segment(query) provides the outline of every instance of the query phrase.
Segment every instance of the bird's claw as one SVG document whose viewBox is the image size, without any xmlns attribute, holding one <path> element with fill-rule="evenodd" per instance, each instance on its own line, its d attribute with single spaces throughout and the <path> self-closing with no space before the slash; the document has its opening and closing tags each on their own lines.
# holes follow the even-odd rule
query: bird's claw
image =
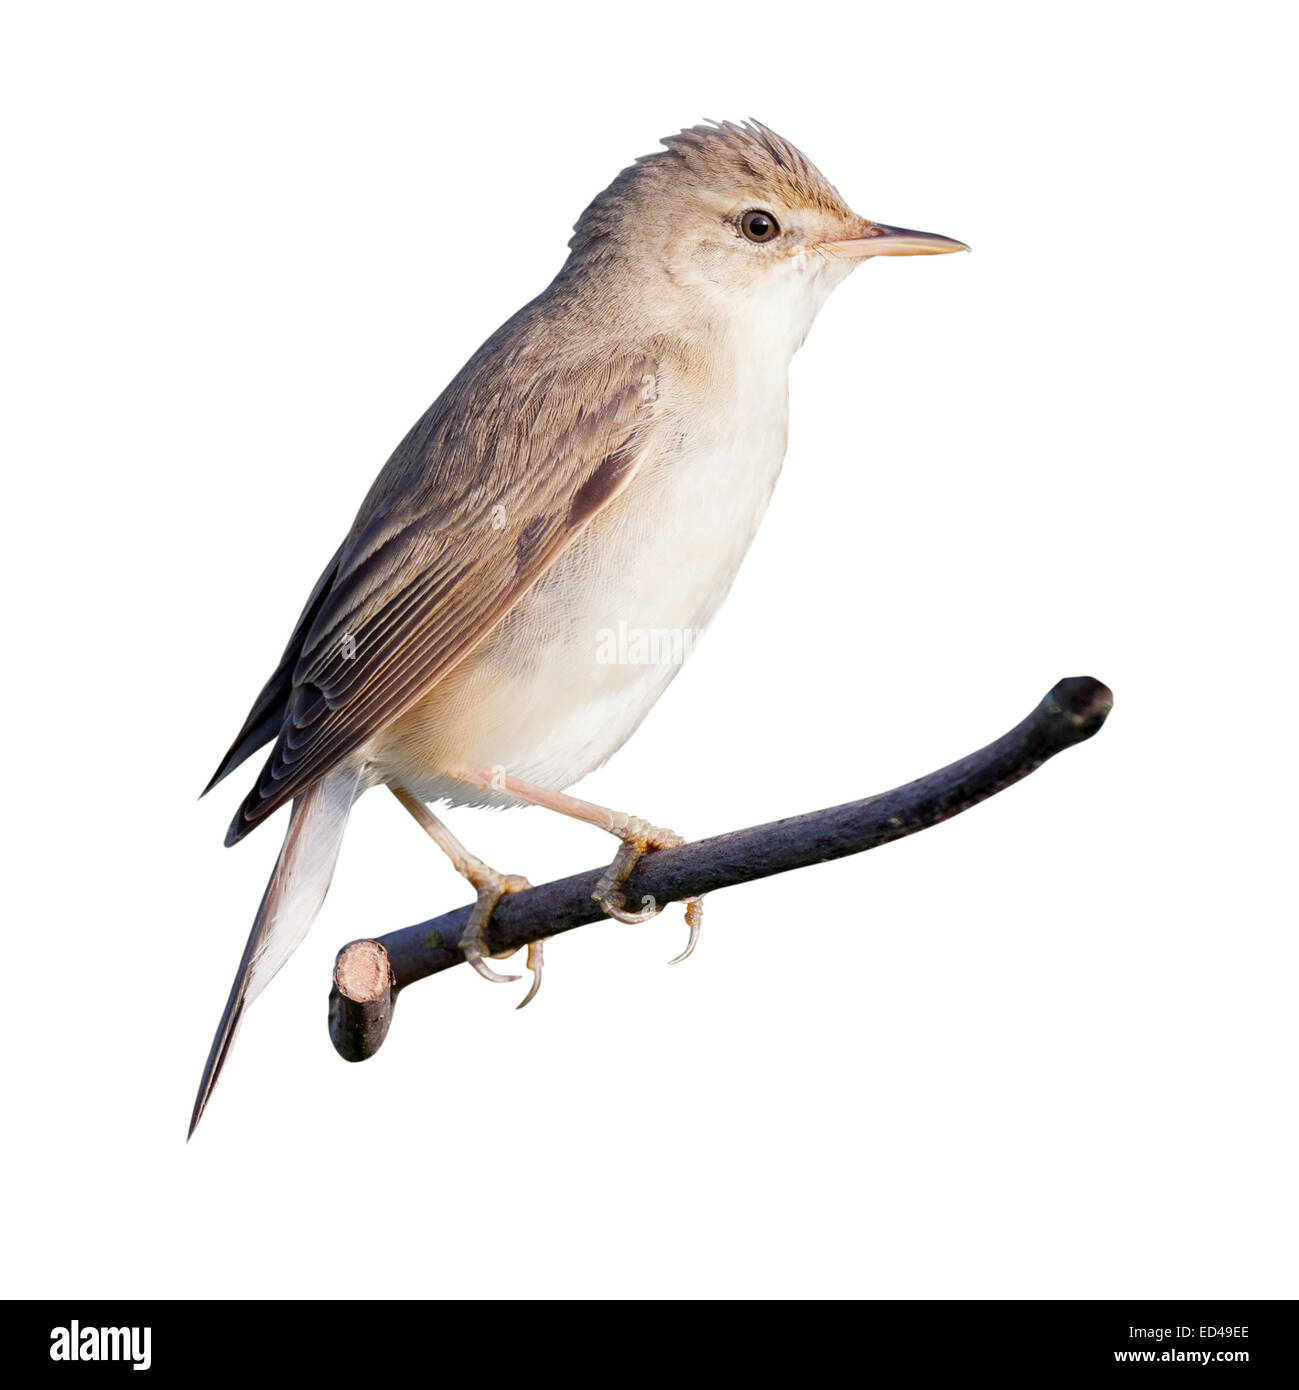
<svg viewBox="0 0 1299 1390">
<path fill-rule="evenodd" d="M 509 983 L 521 979 L 519 975 L 498 973 L 487 964 L 488 954 L 485 948 L 485 932 L 497 904 L 502 896 L 508 893 L 523 891 L 532 886 L 527 879 L 519 875 L 504 875 L 491 871 L 481 872 L 476 883 L 477 897 L 469 922 L 461 938 L 460 947 L 463 957 L 481 977 L 493 983 Z M 535 994 L 540 973 L 538 969 L 532 988 L 524 1002 L 528 1002 Z M 518 948 L 499 953 L 496 958 L 503 959 L 513 955 Z M 532 953 L 529 947 L 528 967 L 532 969 Z"/>
<path fill-rule="evenodd" d="M 702 925 L 703 907 L 703 896 L 695 896 L 685 899 L 685 918 L 689 931 L 689 938 L 686 946 L 680 954 L 668 962 L 671 966 L 683 962 L 693 954 L 698 942 Z"/>
<path fill-rule="evenodd" d="M 607 915 L 624 924 L 633 925 L 644 923 L 658 915 L 661 910 L 653 898 L 648 897 L 642 900 L 647 905 L 640 911 L 632 911 L 625 906 L 625 898 L 621 890 L 608 884 L 603 890 L 595 892 L 593 896 Z"/>
<path fill-rule="evenodd" d="M 526 965 L 533 977 L 531 984 L 527 992 L 515 1009 L 522 1009 L 535 998 L 541 986 L 544 960 L 544 940 L 537 940 L 529 943 L 527 950 Z"/>
<path fill-rule="evenodd" d="M 598 880 L 592 895 L 607 915 L 620 922 L 631 925 L 641 924 L 657 916 L 662 909 L 648 894 L 642 901 L 642 908 L 639 912 L 628 908 L 622 889 L 642 856 L 661 849 L 677 847 L 685 843 L 683 837 L 670 830 L 654 826 L 637 817 L 619 816 L 610 830 L 623 841 L 610 866 Z M 686 898 L 686 920 L 690 930 L 689 941 L 684 951 L 670 963 L 675 964 L 688 958 L 697 944 L 702 918 L 702 897 Z"/>
</svg>

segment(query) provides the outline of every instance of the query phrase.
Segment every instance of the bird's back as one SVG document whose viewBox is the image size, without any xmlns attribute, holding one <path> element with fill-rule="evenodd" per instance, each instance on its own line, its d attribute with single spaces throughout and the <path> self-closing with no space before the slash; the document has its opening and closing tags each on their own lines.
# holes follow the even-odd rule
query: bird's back
<svg viewBox="0 0 1299 1390">
<path fill-rule="evenodd" d="M 571 510 L 590 478 L 576 470 L 565 473 L 568 455 L 591 455 L 593 439 L 625 429 L 625 417 L 643 395 L 646 359 L 615 322 L 591 312 L 592 297 L 559 283 L 516 314 L 483 344 L 406 435 L 373 482 L 343 542 L 315 585 L 274 673 L 255 702 L 209 788 L 267 743 L 276 740 L 271 769 L 295 714 L 316 720 L 313 668 L 336 649 L 365 662 L 364 643 L 400 618 L 405 591 L 433 588 L 446 574 L 449 587 L 494 530 L 514 544 L 512 559 L 520 569 L 529 545 L 549 541 L 549 522 Z M 512 535 L 510 511 L 536 511 L 523 535 Z M 247 814 L 231 828 L 232 842 L 252 827 Z M 254 810 L 267 782 L 266 772 L 246 805 Z M 404 709 L 424 692 L 405 690 Z"/>
</svg>

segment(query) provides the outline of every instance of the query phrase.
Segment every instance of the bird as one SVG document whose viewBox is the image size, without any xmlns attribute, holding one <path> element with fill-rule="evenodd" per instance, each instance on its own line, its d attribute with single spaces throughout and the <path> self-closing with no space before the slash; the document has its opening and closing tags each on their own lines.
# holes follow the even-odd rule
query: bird
<svg viewBox="0 0 1299 1390">
<path fill-rule="evenodd" d="M 351 807 L 364 790 L 387 785 L 475 890 L 475 906 L 460 945 L 467 962 L 493 983 L 519 979 L 494 970 L 483 935 L 500 896 L 529 887 L 522 875 L 500 873 L 469 852 L 430 806 L 543 807 L 609 831 L 620 843 L 594 894 L 610 917 L 635 923 L 655 914 L 655 904 L 628 905 L 621 890 L 641 855 L 683 842 L 671 829 L 577 798 L 566 791 L 624 745 L 681 667 L 676 651 L 655 661 L 610 649 L 609 633 L 700 634 L 722 604 L 769 503 L 786 451 L 789 364 L 830 292 L 867 259 L 968 251 L 954 239 L 879 223 L 856 214 L 803 152 L 761 122 L 712 121 L 683 129 L 626 168 L 581 212 L 555 280 L 484 342 L 394 450 L 309 595 L 282 655 L 205 791 L 270 743 L 270 755 L 228 829 L 229 846 L 290 804 L 288 828 L 212 1044 L 189 1122 L 193 1136 L 248 1007 L 307 934 L 329 887 Z M 542 942 L 528 947 L 529 1001 L 540 986 L 544 956 Z M 688 954 L 698 938 L 702 903 L 687 904 Z"/>
</svg>

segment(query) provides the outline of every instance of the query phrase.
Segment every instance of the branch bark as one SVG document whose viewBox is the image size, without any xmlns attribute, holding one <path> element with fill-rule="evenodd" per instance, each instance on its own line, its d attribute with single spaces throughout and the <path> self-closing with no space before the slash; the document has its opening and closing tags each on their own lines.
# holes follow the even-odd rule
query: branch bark
<svg viewBox="0 0 1299 1390">
<path fill-rule="evenodd" d="M 1056 754 L 1091 737 L 1101 728 L 1113 704 L 1110 690 L 1092 677 L 1063 679 L 1019 725 L 983 749 L 915 781 L 859 801 L 740 830 L 644 856 L 625 888 L 626 902 L 636 904 L 651 896 L 659 905 L 872 849 L 940 823 L 1018 782 Z M 376 1053 L 387 1035 L 397 994 L 410 984 L 463 962 L 458 943 L 472 910 L 469 905 L 379 938 L 351 943 L 339 953 L 330 1003 L 330 1035 L 336 1049 L 348 1061 L 362 1061 Z M 491 952 L 504 951 L 607 918 L 591 896 L 604 867 L 501 898 L 486 936 Z"/>
</svg>

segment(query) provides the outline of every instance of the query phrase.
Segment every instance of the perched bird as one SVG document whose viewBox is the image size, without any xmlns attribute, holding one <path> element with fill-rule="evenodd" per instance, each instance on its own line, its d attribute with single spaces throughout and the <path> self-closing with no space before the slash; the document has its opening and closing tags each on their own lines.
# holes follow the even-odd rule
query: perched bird
<svg viewBox="0 0 1299 1390">
<path fill-rule="evenodd" d="M 461 949 L 481 975 L 507 981 L 488 964 L 482 934 L 500 894 L 528 886 L 521 877 L 499 874 L 467 851 L 426 804 L 540 805 L 608 830 L 623 842 L 595 894 L 612 917 L 637 922 L 654 912 L 629 909 L 620 891 L 640 854 L 681 842 L 673 833 L 564 793 L 624 744 L 679 669 L 679 660 L 612 660 L 599 644 L 610 631 L 698 633 L 723 601 L 766 508 L 786 451 L 788 365 L 829 293 L 865 258 L 968 250 L 961 242 L 875 223 L 857 215 L 802 153 L 762 124 L 724 122 L 684 130 L 619 174 L 579 217 L 565 264 L 548 288 L 489 337 L 398 446 L 313 589 L 283 654 L 208 789 L 269 741 L 272 753 L 226 836 L 231 845 L 291 801 L 289 827 L 216 1034 L 191 1117 L 191 1135 L 206 1105 L 246 1008 L 304 937 L 326 894 L 352 803 L 368 787 L 386 784 L 442 848 L 478 895 Z M 541 943 L 528 950 L 532 998 L 541 980 Z M 686 907 L 692 950 L 702 909 L 696 900 Z"/>
</svg>

